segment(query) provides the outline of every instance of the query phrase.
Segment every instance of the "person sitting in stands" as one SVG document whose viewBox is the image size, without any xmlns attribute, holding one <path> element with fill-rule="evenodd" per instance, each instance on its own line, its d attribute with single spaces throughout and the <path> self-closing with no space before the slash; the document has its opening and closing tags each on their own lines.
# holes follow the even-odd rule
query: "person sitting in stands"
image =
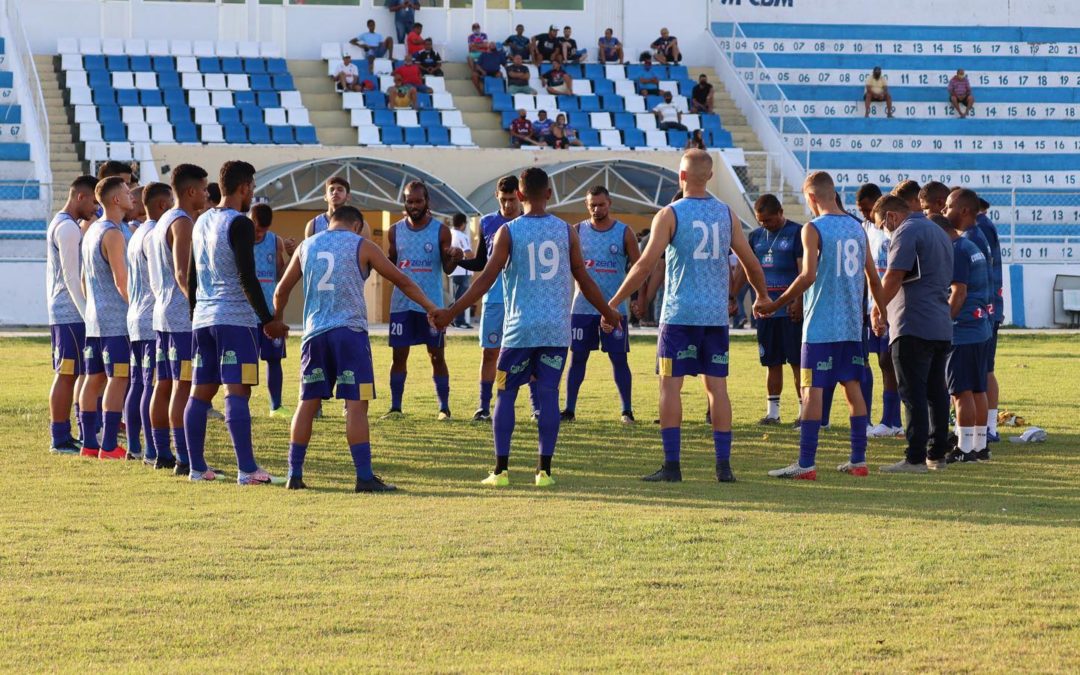
<svg viewBox="0 0 1080 675">
<path fill-rule="evenodd" d="M 529 69 L 523 62 L 521 54 L 514 54 L 512 63 L 506 67 L 507 83 L 507 92 L 512 95 L 517 94 L 524 94 L 535 95 L 536 91 L 530 85 L 530 73 Z"/>
<path fill-rule="evenodd" d="M 342 62 L 335 75 L 337 86 L 340 91 L 361 91 L 362 87 L 360 82 L 358 68 L 352 61 L 350 54 L 347 53 L 342 56 Z"/>
<path fill-rule="evenodd" d="M 887 77 L 882 75 L 882 70 L 879 65 L 873 69 L 871 77 L 866 79 L 864 95 L 865 113 L 864 117 L 869 117 L 870 113 L 870 107 L 872 102 L 885 102 L 885 110 L 888 118 L 893 118 L 893 104 L 891 94 L 888 88 L 888 82 Z"/>
<path fill-rule="evenodd" d="M 467 38 L 467 63 L 471 71 L 474 67 L 475 61 L 479 58 L 480 54 L 489 50 L 489 42 L 487 34 L 481 31 L 481 27 L 479 23 L 473 23 L 471 32 Z"/>
<path fill-rule="evenodd" d="M 692 91 L 690 103 L 690 111 L 693 113 L 712 113 L 714 108 L 714 87 L 708 81 L 707 75 L 703 73 L 699 75 L 698 82 L 694 87 Z"/>
<path fill-rule="evenodd" d="M 652 59 L 648 52 L 644 52 L 641 58 L 643 70 L 637 79 L 638 91 L 643 96 L 660 94 L 659 83 L 657 72 L 652 69 Z"/>
<path fill-rule="evenodd" d="M 570 26 L 565 26 L 563 30 L 563 36 L 557 39 L 559 49 L 564 63 L 579 63 L 585 60 L 587 49 L 578 49 L 576 40 L 571 37 L 572 29 Z"/>
<path fill-rule="evenodd" d="M 959 69 L 956 74 L 950 81 L 948 85 L 949 100 L 961 118 L 965 118 L 972 113 L 972 108 L 975 103 L 970 83 L 965 73 L 964 69 Z"/>
<path fill-rule="evenodd" d="M 695 129 L 690 135 L 684 148 L 686 150 L 694 149 L 705 150 L 707 149 L 704 139 L 702 129 Z"/>
<path fill-rule="evenodd" d="M 574 146 L 582 146 L 583 144 L 579 137 L 576 129 L 568 125 L 565 114 L 561 113 L 557 115 L 556 121 L 552 128 L 553 136 L 557 127 L 560 130 L 559 135 L 561 135 L 565 142 L 563 147 Z"/>
<path fill-rule="evenodd" d="M 401 65 L 392 72 L 396 75 L 400 75 L 403 84 L 414 87 L 418 93 L 430 93 L 430 89 L 423 82 L 421 69 L 413 60 L 412 55 L 407 53 Z"/>
<path fill-rule="evenodd" d="M 667 28 L 661 28 L 660 33 L 660 37 L 653 41 L 650 46 L 654 51 L 657 61 L 662 64 L 675 63 L 681 62 L 682 57 L 676 37 L 671 36 Z"/>
<path fill-rule="evenodd" d="M 533 61 L 534 65 L 538 66 L 545 61 L 557 60 L 562 58 L 561 50 L 559 49 L 558 34 L 558 30 L 555 25 L 551 25 L 547 33 L 538 34 L 533 37 L 531 49 Z"/>
<path fill-rule="evenodd" d="M 558 61 L 552 63 L 552 68 L 542 76 L 545 88 L 548 94 L 559 95 L 573 95 L 572 79 L 570 75 L 562 70 L 562 64 Z"/>
<path fill-rule="evenodd" d="M 422 73 L 426 75 L 443 77 L 443 73 L 441 66 L 442 60 L 440 54 L 434 50 L 431 38 L 426 38 L 424 50 L 416 54 L 414 58 Z"/>
<path fill-rule="evenodd" d="M 511 122 L 509 129 L 511 140 L 511 145 L 516 148 L 520 148 L 523 144 L 532 145 L 540 145 L 533 137 L 533 125 L 527 118 L 527 112 L 523 109 L 518 109 L 518 117 Z"/>
<path fill-rule="evenodd" d="M 549 141 L 550 134 L 550 130 L 553 125 L 553 121 L 548 118 L 546 110 L 539 110 L 537 121 L 532 124 L 533 130 L 533 138 L 540 144 L 546 145 Z"/>
<path fill-rule="evenodd" d="M 417 93 L 416 88 L 405 84 L 400 74 L 394 72 L 393 77 L 394 84 L 385 92 L 388 100 L 388 108 L 398 110 L 417 109 Z"/>
<path fill-rule="evenodd" d="M 408 54 L 414 55 L 425 49 L 426 45 L 426 41 L 422 34 L 423 25 L 420 23 L 414 23 L 411 30 L 405 35 L 405 42 Z"/>
<path fill-rule="evenodd" d="M 496 48 L 495 43 L 486 43 L 484 51 L 479 52 L 474 62 L 472 73 L 472 80 L 475 88 L 480 95 L 484 95 L 484 91 L 483 82 L 485 77 L 493 77 L 502 78 L 501 68 L 503 63 L 503 56 Z"/>
<path fill-rule="evenodd" d="M 507 54 L 511 59 L 516 55 L 520 55 L 523 60 L 531 57 L 531 39 L 524 35 L 524 25 L 518 24 L 515 29 L 515 34 L 508 36 L 503 44 L 506 48 Z"/>
<path fill-rule="evenodd" d="M 599 38 L 598 43 L 598 59 L 601 64 L 605 64 L 609 62 L 620 64 L 624 62 L 623 47 L 620 41 L 614 37 L 612 28 L 607 28 L 604 33 L 603 37 Z"/>
<path fill-rule="evenodd" d="M 681 122 L 681 114 L 672 102 L 672 94 L 669 92 L 664 92 L 664 102 L 656 106 L 653 110 L 653 112 L 657 119 L 657 128 L 664 131 L 673 130 L 687 131 L 686 127 Z"/>
<path fill-rule="evenodd" d="M 350 44 L 364 50 L 366 58 L 370 64 L 377 58 L 388 56 L 392 53 L 393 43 L 393 38 L 388 36 L 384 38 L 381 34 L 375 31 L 376 25 L 374 20 L 369 19 L 366 23 L 368 31 L 357 36 L 350 40 Z"/>
</svg>

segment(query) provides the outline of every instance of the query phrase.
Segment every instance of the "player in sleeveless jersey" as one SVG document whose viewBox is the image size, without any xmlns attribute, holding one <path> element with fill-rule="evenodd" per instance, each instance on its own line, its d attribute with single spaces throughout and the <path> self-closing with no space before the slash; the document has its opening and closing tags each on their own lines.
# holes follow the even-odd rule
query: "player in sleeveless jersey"
<svg viewBox="0 0 1080 675">
<path fill-rule="evenodd" d="M 577 232 L 562 220 L 545 211 L 552 194 L 548 174 L 535 166 L 524 171 L 520 178 L 519 195 L 525 205 L 523 215 L 498 229 L 488 263 L 463 296 L 450 307 L 433 313 L 431 317 L 433 327 L 443 330 L 461 310 L 476 302 L 502 276 L 505 307 L 504 332 L 496 379 L 498 393 L 493 420 L 496 467 L 481 484 L 494 487 L 509 486 L 508 462 L 515 423 L 514 409 L 518 388 L 535 379 L 539 409 L 538 423 L 539 455 L 534 484 L 539 487 L 552 486 L 551 464 L 557 441 L 560 423 L 558 390 L 571 337 L 572 283 L 576 280 L 583 295 L 612 325 L 618 325 L 621 317 L 618 311 L 606 305 L 602 293 L 586 269 Z"/>
<path fill-rule="evenodd" d="M 372 472 L 368 416 L 369 401 L 376 397 L 369 339 L 364 284 L 371 271 L 375 271 L 427 311 L 434 311 L 437 307 L 411 279 L 390 262 L 377 245 L 359 235 L 364 222 L 361 213 L 353 207 L 342 206 L 333 213 L 327 230 L 304 241 L 290 262 L 275 292 L 276 319 L 282 320 L 292 287 L 303 279 L 304 305 L 304 331 L 301 343 L 302 354 L 300 402 L 293 417 L 290 439 L 288 489 L 304 489 L 303 466 L 312 432 L 312 423 L 320 401 L 334 396 L 346 402 L 346 436 L 356 473 L 355 492 L 391 492 L 394 488 Z"/>
<path fill-rule="evenodd" d="M 437 306 L 443 307 L 443 275 L 453 270 L 456 262 L 463 258 L 462 250 L 452 246 L 450 229 L 433 217 L 429 209 L 428 188 L 420 180 L 406 184 L 403 195 L 406 217 L 391 226 L 388 236 L 389 258 L 406 276 L 410 277 Z M 432 365 L 433 377 L 439 407 L 438 420 L 449 420 L 451 416 L 449 405 L 449 376 L 444 351 L 444 334 L 429 326 L 427 314 L 418 304 L 396 287 L 391 296 L 389 344 L 392 349 L 392 364 L 390 372 L 391 406 L 384 418 L 402 416 L 402 398 L 407 375 L 408 359 L 412 345 L 426 345 Z"/>
<path fill-rule="evenodd" d="M 63 454 L 78 454 L 81 447 L 79 439 L 74 438 L 70 430 L 73 403 L 82 438 L 80 407 L 75 399 L 83 372 L 83 351 L 85 344 L 85 325 L 83 317 L 86 309 L 86 301 L 81 280 L 81 256 L 80 249 L 82 233 L 77 222 L 94 218 L 97 208 L 94 192 L 97 180 L 94 176 L 80 176 L 71 183 L 65 205 L 53 218 L 46 231 L 46 300 L 50 329 L 54 377 L 49 396 L 51 427 L 51 452 Z"/>
<path fill-rule="evenodd" d="M 600 324 L 600 315 L 578 290 L 574 297 L 571 320 L 572 339 L 567 370 L 567 398 L 561 421 L 574 421 L 578 394 L 585 377 L 587 363 L 591 352 L 600 348 L 607 354 L 612 366 L 614 379 L 621 403 L 621 420 L 623 424 L 634 424 L 634 417 L 632 407 L 632 377 L 627 360 L 629 349 L 628 322 L 628 305 L 624 302 L 618 309 L 622 317 L 620 325 L 610 332 L 602 331 Z M 581 245 L 587 271 L 597 284 L 605 298 L 609 299 L 618 289 L 625 277 L 628 267 L 638 260 L 640 253 L 633 229 L 610 216 L 611 199 L 607 189 L 599 185 L 591 188 L 586 197 L 586 206 L 592 217 L 575 225 Z"/>
<path fill-rule="evenodd" d="M 324 199 L 327 203 L 327 211 L 316 216 L 305 224 L 304 238 L 309 237 L 326 230 L 333 214 L 336 209 L 347 204 L 351 193 L 351 186 L 345 178 L 340 176 L 334 176 L 326 180 L 324 187 Z M 370 239 L 371 233 L 369 225 L 365 222 L 362 226 L 360 235 Z"/>
<path fill-rule="evenodd" d="M 270 338 L 284 337 L 288 330 L 282 321 L 275 320 L 267 305 L 255 271 L 254 250 L 255 226 L 245 213 L 250 209 L 254 191 L 255 167 L 243 161 L 228 161 L 221 167 L 220 180 L 223 196 L 220 204 L 205 211 L 196 221 L 192 234 L 192 257 L 188 282 L 188 299 L 193 302 L 193 388 L 183 416 L 190 463 L 189 479 L 194 482 L 215 480 L 218 474 L 207 466 L 204 456 L 206 425 L 210 402 L 223 384 L 226 389 L 225 420 L 237 460 L 239 486 L 276 482 L 255 460 L 251 437 L 250 395 L 252 386 L 259 383 L 257 326 L 262 322 L 264 333 Z"/>
<path fill-rule="evenodd" d="M 780 297 L 765 304 L 761 309 L 761 314 L 770 315 L 802 295 L 804 316 L 801 381 L 803 389 L 803 415 L 800 427 L 800 451 L 798 461 L 786 467 L 768 472 L 771 477 L 816 480 L 816 456 L 821 419 L 823 389 L 842 385 L 849 405 L 851 454 L 848 462 L 839 466 L 839 471 L 856 476 L 868 476 L 865 457 L 868 422 L 862 387 L 866 369 L 864 339 L 866 283 L 876 307 L 885 315 L 882 289 L 874 261 L 868 252 L 866 236 L 861 224 L 837 204 L 834 182 L 828 172 L 816 171 L 806 178 L 803 189 L 805 199 L 815 217 L 802 231 L 803 257 L 801 273 Z"/>
<path fill-rule="evenodd" d="M 721 483 L 736 480 L 730 466 L 731 433 L 731 408 L 726 381 L 729 361 L 728 304 L 730 279 L 729 250 L 736 254 L 752 287 L 758 295 L 755 308 L 768 297 L 764 274 L 743 233 L 740 223 L 729 206 L 709 195 L 706 185 L 712 176 L 713 160 L 707 152 L 695 149 L 687 151 L 681 159 L 679 177 L 683 198 L 660 210 L 654 218 L 645 250 L 609 303 L 615 309 L 644 283 L 663 255 L 665 262 L 665 295 L 661 315 L 657 351 L 657 369 L 660 376 L 660 421 L 665 460 L 661 469 L 643 479 L 647 481 L 678 482 L 682 480 L 680 459 L 682 410 L 681 391 L 685 376 L 704 375 L 713 432 L 716 476 Z"/>
<path fill-rule="evenodd" d="M 125 212 L 131 208 L 131 191 L 121 177 L 115 176 L 99 182 L 95 190 L 96 199 L 103 209 L 103 216 L 88 227 L 82 241 L 82 255 L 86 293 L 86 343 L 84 351 L 86 382 L 80 395 L 80 403 L 84 434 L 81 455 L 103 459 L 126 459 L 127 451 L 117 443 L 129 373 L 130 349 L 126 322 L 128 269 L 125 254 L 125 242 L 119 226 Z M 103 395 L 102 445 L 98 444 L 96 424 L 98 397 Z"/>
<path fill-rule="evenodd" d="M 255 265 L 259 283 L 268 307 L 273 307 L 274 291 L 279 279 L 285 268 L 286 240 L 270 231 L 274 212 L 268 204 L 257 204 L 251 207 L 250 217 L 255 226 Z M 260 358 L 267 364 L 267 383 L 270 402 L 270 416 L 288 416 L 291 412 L 282 405 L 283 372 L 281 362 L 286 356 L 286 341 L 284 337 L 271 339 L 262 332 L 262 325 L 258 330 Z"/>
</svg>

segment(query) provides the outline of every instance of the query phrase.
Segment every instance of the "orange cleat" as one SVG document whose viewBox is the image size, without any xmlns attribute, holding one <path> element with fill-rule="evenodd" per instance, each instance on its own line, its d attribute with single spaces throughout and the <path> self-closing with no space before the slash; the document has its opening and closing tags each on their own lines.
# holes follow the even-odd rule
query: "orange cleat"
<svg viewBox="0 0 1080 675">
<path fill-rule="evenodd" d="M 99 457 L 100 449 L 94 448 L 83 447 L 80 452 L 80 456 L 88 458 L 92 458 L 96 459 Z"/>
<path fill-rule="evenodd" d="M 102 460 L 126 460 L 127 456 L 127 452 L 125 448 L 119 446 L 111 450 L 107 451 L 102 449 L 97 457 Z"/>
</svg>

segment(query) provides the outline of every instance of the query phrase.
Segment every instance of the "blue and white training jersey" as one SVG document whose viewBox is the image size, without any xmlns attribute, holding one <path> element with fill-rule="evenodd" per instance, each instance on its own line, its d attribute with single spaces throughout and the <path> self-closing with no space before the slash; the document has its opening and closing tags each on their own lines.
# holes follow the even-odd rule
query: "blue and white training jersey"
<svg viewBox="0 0 1080 675">
<path fill-rule="evenodd" d="M 988 241 L 983 233 L 976 225 L 961 233 L 962 237 L 970 241 L 977 246 L 987 262 L 985 274 L 986 278 L 987 288 L 993 288 L 995 282 L 993 274 L 992 261 L 993 254 Z M 987 304 L 987 313 L 992 315 L 993 311 L 992 297 L 988 297 Z"/>
<path fill-rule="evenodd" d="M 480 221 L 480 230 L 487 247 L 488 259 L 492 254 L 495 236 L 498 230 L 509 221 L 499 211 L 483 216 Z M 483 304 L 504 304 L 504 293 L 502 275 L 500 274 L 494 283 L 483 297 Z"/>
<path fill-rule="evenodd" d="M 312 220 L 312 236 L 328 230 L 329 226 L 329 220 L 326 213 L 320 213 Z"/>
<path fill-rule="evenodd" d="M 367 331 L 368 325 L 364 287 L 367 274 L 360 268 L 358 255 L 363 239 L 360 235 L 347 230 L 331 230 L 306 239 L 299 247 L 304 293 L 304 330 L 302 342 L 327 331 L 343 327 L 358 331 Z"/>
<path fill-rule="evenodd" d="M 229 230 L 233 219 L 244 215 L 233 209 L 214 207 L 203 213 L 196 222 L 193 231 L 192 251 L 196 267 L 197 283 L 196 304 L 191 328 L 196 329 L 219 325 L 229 325 L 245 327 L 257 327 L 259 323 L 258 316 L 250 305 L 241 285 L 234 252 L 229 242 Z"/>
<path fill-rule="evenodd" d="M 105 234 L 111 230 L 121 231 L 118 225 L 110 221 L 102 219 L 94 222 L 88 229 L 82 241 L 82 255 L 87 298 L 85 322 L 87 337 L 114 337 L 127 335 L 127 304 L 117 288 L 110 263 L 105 259 L 102 250 L 102 244 Z M 122 258 L 111 263 L 126 266 L 126 260 Z"/>
<path fill-rule="evenodd" d="M 190 306 L 184 291 L 180 289 L 176 279 L 172 247 L 169 243 L 168 237 L 172 224 L 179 218 L 191 218 L 187 212 L 179 208 L 173 208 L 163 214 L 147 237 L 149 244 L 147 255 L 150 286 L 154 295 L 154 305 L 152 326 L 155 331 L 166 332 L 191 332 Z"/>
<path fill-rule="evenodd" d="M 256 273 L 268 308 L 273 312 L 274 308 L 273 297 L 277 284 L 277 236 L 272 232 L 267 232 L 262 241 L 255 244 L 254 251 Z"/>
<path fill-rule="evenodd" d="M 804 293 L 803 342 L 812 344 L 863 341 L 865 296 L 866 291 L 865 270 L 867 251 L 867 237 L 860 222 L 847 214 L 842 215 L 826 214 L 813 219 L 810 223 L 817 230 L 820 240 L 820 253 L 815 281 Z"/>
<path fill-rule="evenodd" d="M 728 326 L 728 303 L 730 279 L 729 255 L 732 225 L 730 210 L 726 204 L 712 197 L 682 198 L 670 206 L 675 215 L 675 232 L 666 249 L 666 271 L 664 299 L 660 324 L 720 327 Z"/>
<path fill-rule="evenodd" d="M 799 264 L 802 258 L 801 225 L 789 220 L 778 230 L 772 233 L 764 227 L 757 228 L 749 234 L 748 241 L 762 267 L 770 299 L 774 300 L 780 297 L 794 281 L 799 274 Z M 788 310 L 786 306 L 775 313 L 774 317 L 788 317 Z"/>
<path fill-rule="evenodd" d="M 443 274 L 439 241 L 441 223 L 430 217 L 425 226 L 418 230 L 411 229 L 406 218 L 393 225 L 397 255 L 397 265 L 400 271 L 411 278 L 437 307 L 443 307 Z M 411 300 L 395 286 L 391 298 L 391 313 L 409 311 L 426 313 L 423 307 Z"/>
<path fill-rule="evenodd" d="M 610 300 L 618 290 L 626 276 L 628 259 L 624 237 L 628 226 L 617 220 L 607 230 L 599 231 L 594 228 L 591 220 L 585 220 L 575 226 L 578 232 L 583 256 L 587 271 L 599 287 L 605 300 Z M 576 314 L 599 315 L 599 311 L 588 302 L 579 289 L 574 296 L 572 312 Z M 621 314 L 628 315 L 628 304 L 625 300 L 618 308 Z"/>
<path fill-rule="evenodd" d="M 46 277 L 47 303 L 48 316 L 50 325 L 77 323 L 83 322 L 83 318 L 69 292 L 65 283 L 61 259 L 58 234 L 61 229 L 73 228 L 72 236 L 78 235 L 81 239 L 78 223 L 66 212 L 61 211 L 56 214 L 47 228 L 46 235 L 47 272 Z M 81 245 L 79 253 L 81 259 Z"/>
<path fill-rule="evenodd" d="M 1004 321 L 1003 289 L 1003 267 L 1000 240 L 996 226 L 985 213 L 976 217 L 976 226 L 987 241 L 990 249 L 991 256 L 990 260 L 992 285 L 991 290 L 991 299 L 992 313 L 991 320 L 995 323 L 1000 323 Z"/>
<path fill-rule="evenodd" d="M 127 261 L 129 272 L 127 285 L 129 302 L 127 312 L 127 329 L 130 341 L 141 341 L 152 340 L 156 338 L 153 326 L 153 318 L 155 297 L 150 285 L 148 255 L 150 235 L 155 225 L 155 221 L 149 220 L 137 228 L 127 243 Z"/>
<path fill-rule="evenodd" d="M 953 318 L 953 337 L 952 344 L 957 345 L 983 343 L 991 338 L 991 323 L 989 305 L 991 301 L 991 285 L 992 276 L 989 272 L 990 263 L 975 243 L 964 237 L 959 237 L 953 241 L 954 261 L 952 282 L 966 284 L 966 297 L 957 316 Z"/>
<path fill-rule="evenodd" d="M 573 282 L 569 256 L 570 246 L 569 225 L 558 217 L 549 214 L 540 216 L 524 215 L 506 224 L 511 240 L 510 257 L 501 275 L 503 279 L 505 313 L 502 346 L 508 348 L 569 347 L 571 340 L 571 318 Z"/>
</svg>

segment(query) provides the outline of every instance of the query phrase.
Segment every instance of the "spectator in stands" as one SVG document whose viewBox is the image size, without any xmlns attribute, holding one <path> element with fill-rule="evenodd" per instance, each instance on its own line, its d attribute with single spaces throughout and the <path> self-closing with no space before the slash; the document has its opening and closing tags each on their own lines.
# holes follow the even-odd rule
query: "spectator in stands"
<svg viewBox="0 0 1080 675">
<path fill-rule="evenodd" d="M 563 36 L 557 40 L 562 57 L 563 63 L 579 63 L 585 60 L 587 53 L 587 49 L 578 49 L 576 40 L 571 37 L 572 29 L 570 26 L 565 26 L 563 30 Z"/>
<path fill-rule="evenodd" d="M 703 135 L 703 131 L 700 129 L 695 129 L 690 135 L 684 148 L 684 149 L 688 150 L 692 149 L 707 150 Z"/>
<path fill-rule="evenodd" d="M 567 149 L 569 146 L 565 131 L 565 124 L 561 124 L 556 121 L 549 130 L 548 145 L 555 149 Z"/>
<path fill-rule="evenodd" d="M 385 92 L 388 100 L 388 108 L 398 110 L 417 109 L 417 92 L 415 87 L 405 84 L 400 74 L 396 72 L 392 75 L 394 84 Z"/>
<path fill-rule="evenodd" d="M 708 81 L 707 75 L 703 73 L 699 75 L 698 82 L 693 88 L 690 103 L 690 113 L 713 113 L 714 105 L 714 87 Z"/>
<path fill-rule="evenodd" d="M 415 63 L 411 54 L 406 53 L 404 60 L 401 65 L 392 72 L 396 75 L 400 75 L 403 84 L 414 88 L 419 93 L 430 93 L 431 89 L 423 84 L 423 76 L 420 67 Z"/>
<path fill-rule="evenodd" d="M 368 29 L 368 33 L 363 33 L 350 40 L 351 44 L 363 50 L 370 65 L 375 59 L 391 55 L 393 46 L 393 38 L 388 36 L 384 38 L 381 34 L 375 31 L 376 25 L 375 21 L 369 19 L 366 24 Z"/>
<path fill-rule="evenodd" d="M 963 69 L 958 69 L 957 73 L 950 81 L 948 85 L 949 100 L 961 118 L 967 117 L 970 113 L 975 101 L 973 95 L 970 83 Z M 961 103 L 965 107 L 961 111 Z"/>
<path fill-rule="evenodd" d="M 442 61 L 441 55 L 434 50 L 431 38 L 425 38 L 424 50 L 416 54 L 414 58 L 423 74 L 428 75 L 442 77 L 443 73 L 441 66 Z"/>
<path fill-rule="evenodd" d="M 467 62 L 471 71 L 474 67 L 475 62 L 482 53 L 489 51 L 489 42 L 487 34 L 482 31 L 479 23 L 472 24 L 472 30 L 467 39 Z"/>
<path fill-rule="evenodd" d="M 533 123 L 533 137 L 539 144 L 544 145 L 548 144 L 550 136 L 550 130 L 553 125 L 553 121 L 548 118 L 546 110 L 539 110 L 537 121 Z"/>
<path fill-rule="evenodd" d="M 472 79 L 474 86 L 480 95 L 484 95 L 484 77 L 493 77 L 502 78 L 503 55 L 496 48 L 495 43 L 487 43 L 482 51 L 478 52 L 477 58 L 473 61 Z"/>
<path fill-rule="evenodd" d="M 660 33 L 660 37 L 653 41 L 650 46 L 654 51 L 656 59 L 660 64 L 677 63 L 681 62 L 682 57 L 676 37 L 671 36 L 667 28 L 661 28 Z"/>
<path fill-rule="evenodd" d="M 335 74 L 335 79 L 337 84 L 337 88 L 341 91 L 361 91 L 362 87 L 360 82 L 358 68 L 352 61 L 350 54 L 347 53 L 342 56 L 342 62 Z"/>
<path fill-rule="evenodd" d="M 887 77 L 882 75 L 881 66 L 877 66 L 873 69 L 871 77 L 867 78 L 865 85 L 864 99 L 865 109 L 865 113 L 864 117 L 869 117 L 870 113 L 870 107 L 872 102 L 885 102 L 887 117 L 893 118 L 893 106 L 891 94 L 889 91 Z"/>
<path fill-rule="evenodd" d="M 559 48 L 558 30 L 555 25 L 551 25 L 547 33 L 542 33 L 537 35 L 532 38 L 531 50 L 534 65 L 538 66 L 545 61 L 550 61 L 561 58 L 561 52 Z"/>
<path fill-rule="evenodd" d="M 515 56 L 520 55 L 523 60 L 531 57 L 531 39 L 523 34 L 525 29 L 522 24 L 518 24 L 515 29 L 515 34 L 509 36 L 503 43 L 506 48 L 507 55 L 511 60 Z"/>
<path fill-rule="evenodd" d="M 427 40 L 422 35 L 423 25 L 420 23 L 415 23 L 410 31 L 406 36 L 405 42 L 408 54 L 414 55 L 425 49 Z"/>
<path fill-rule="evenodd" d="M 657 119 L 657 126 L 661 131 L 674 130 L 687 131 L 686 126 L 681 123 L 681 114 L 672 102 L 672 94 L 669 92 L 664 92 L 664 102 L 656 106 L 653 110 L 653 112 Z"/>
<path fill-rule="evenodd" d="M 530 73 L 529 69 L 523 62 L 523 58 L 521 54 L 514 54 L 512 58 L 512 63 L 506 66 L 507 86 L 507 92 L 512 95 L 517 94 L 522 94 L 535 95 L 536 91 L 530 85 Z"/>
<path fill-rule="evenodd" d="M 620 41 L 614 37 L 612 28 L 606 28 L 603 37 L 599 38 L 598 43 L 598 57 L 599 61 L 602 65 L 610 62 L 620 64 L 624 62 L 623 47 Z"/>
<path fill-rule="evenodd" d="M 565 113 L 561 113 L 557 115 L 555 125 L 552 126 L 553 133 L 556 128 L 560 129 L 559 134 L 565 141 L 563 147 L 576 146 L 582 146 L 583 144 L 579 137 L 576 129 L 568 125 Z"/>
<path fill-rule="evenodd" d="M 643 96 L 660 94 L 659 79 L 656 72 L 652 68 L 652 60 L 651 56 L 648 52 L 644 52 L 641 56 L 643 70 L 637 79 L 638 92 Z"/>
<path fill-rule="evenodd" d="M 399 43 L 404 43 L 409 33 L 413 32 L 415 20 L 415 12 L 421 9 L 419 0 L 390 0 L 388 7 L 394 16 L 394 20 L 397 37 Z"/>
<path fill-rule="evenodd" d="M 525 109 L 518 109 L 518 117 L 511 122 L 509 130 L 511 139 L 511 145 L 516 148 L 520 148 L 523 144 L 532 145 L 536 145 L 540 144 L 533 138 L 533 125 L 527 118 L 527 113 Z"/>
<path fill-rule="evenodd" d="M 542 76 L 545 88 L 548 94 L 559 95 L 573 95 L 572 78 L 569 74 L 562 70 L 562 64 L 558 61 L 552 62 L 552 68 Z"/>
</svg>

